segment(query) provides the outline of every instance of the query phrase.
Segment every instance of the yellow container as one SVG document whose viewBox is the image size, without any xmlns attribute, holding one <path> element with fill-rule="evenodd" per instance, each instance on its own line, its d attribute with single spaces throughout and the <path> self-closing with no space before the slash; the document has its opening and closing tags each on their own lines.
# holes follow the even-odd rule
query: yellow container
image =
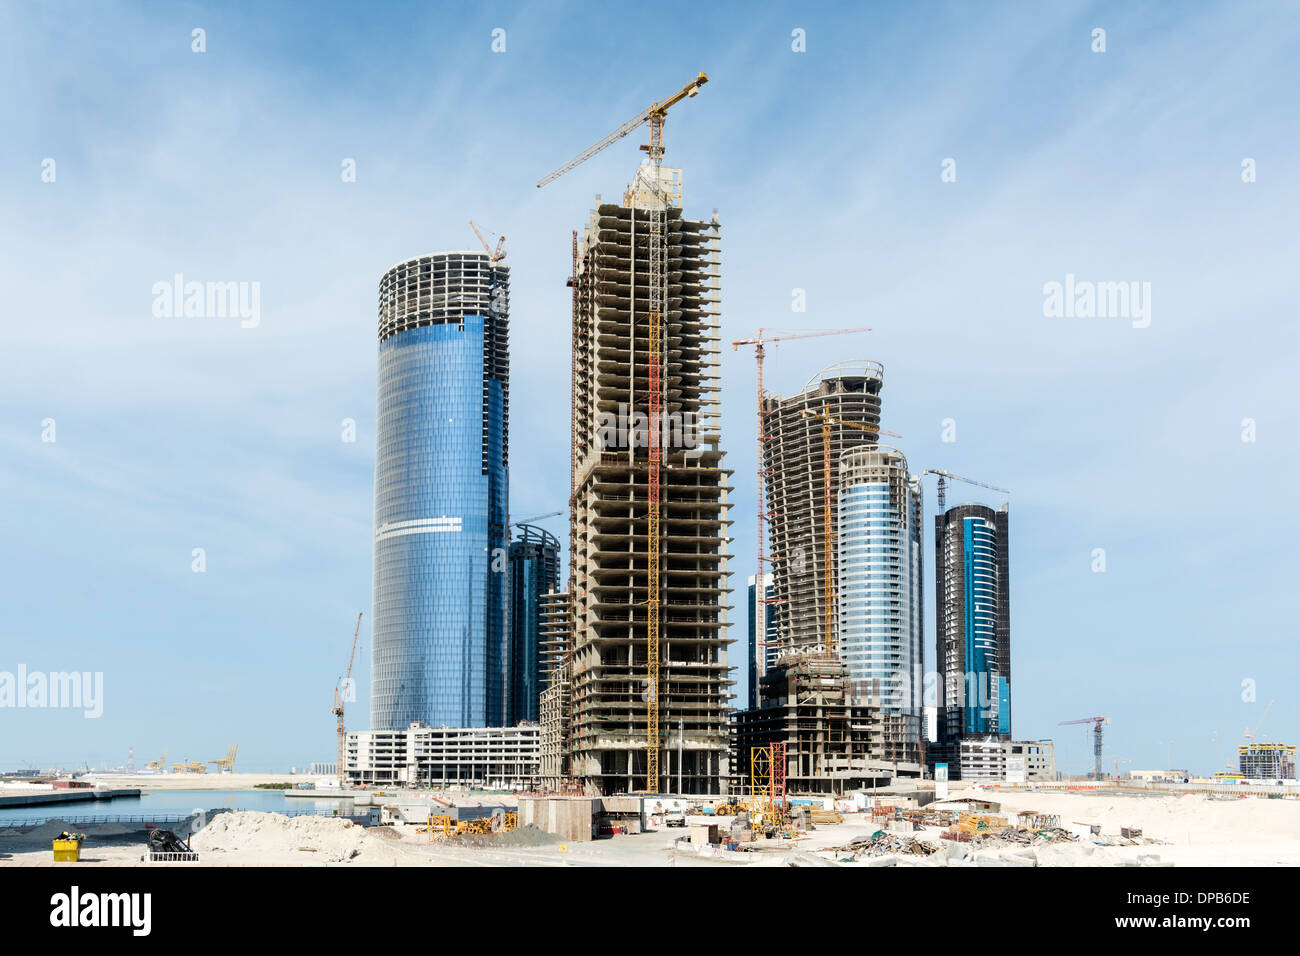
<svg viewBox="0 0 1300 956">
<path fill-rule="evenodd" d="M 82 844 L 82 840 L 80 838 L 67 840 L 53 840 L 53 858 L 55 862 L 78 862 Z"/>
</svg>

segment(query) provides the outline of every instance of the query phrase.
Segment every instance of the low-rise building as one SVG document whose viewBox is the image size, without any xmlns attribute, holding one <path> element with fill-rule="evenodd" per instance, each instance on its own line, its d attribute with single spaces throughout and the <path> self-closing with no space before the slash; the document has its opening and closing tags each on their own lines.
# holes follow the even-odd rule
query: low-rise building
<svg viewBox="0 0 1300 956">
<path fill-rule="evenodd" d="M 965 736 L 946 744 L 931 746 L 927 755 L 932 769 L 937 763 L 947 763 L 949 780 L 1018 783 L 1057 780 L 1059 776 L 1054 755 L 1054 742 L 1050 740 L 1016 741 L 1002 740 L 994 736 L 979 737 Z"/>
<path fill-rule="evenodd" d="M 477 728 L 433 727 L 414 721 L 403 731 L 365 731 L 348 733 L 346 737 L 345 780 L 350 786 L 482 787 L 496 789 L 528 789 L 536 786 L 540 768 L 540 726 L 534 723 L 524 723 L 511 727 L 481 727 Z"/>
</svg>

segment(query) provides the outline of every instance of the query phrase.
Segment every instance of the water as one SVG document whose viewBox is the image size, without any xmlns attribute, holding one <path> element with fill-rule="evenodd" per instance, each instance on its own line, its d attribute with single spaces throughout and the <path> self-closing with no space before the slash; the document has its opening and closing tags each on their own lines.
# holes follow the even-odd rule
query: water
<svg viewBox="0 0 1300 956">
<path fill-rule="evenodd" d="M 120 797 L 109 800 L 92 800 L 23 807 L 8 807 L 0 809 L 0 823 L 21 820 L 46 820 L 59 818 L 98 819 L 130 815 L 155 814 L 161 816 L 184 816 L 197 809 L 208 810 L 223 808 L 272 812 L 328 812 L 335 809 L 350 810 L 353 801 L 336 797 L 286 798 L 281 790 L 159 790 L 142 792 L 138 797 Z"/>
</svg>

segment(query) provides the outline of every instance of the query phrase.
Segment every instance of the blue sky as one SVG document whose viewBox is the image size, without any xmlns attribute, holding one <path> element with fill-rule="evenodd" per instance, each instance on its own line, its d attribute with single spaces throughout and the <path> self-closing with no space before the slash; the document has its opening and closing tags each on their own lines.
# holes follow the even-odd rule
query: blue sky
<svg viewBox="0 0 1300 956">
<path fill-rule="evenodd" d="M 569 238 L 598 194 L 618 196 L 640 156 L 633 136 L 539 192 L 535 180 L 703 69 L 711 83 L 669 117 L 667 163 L 683 166 L 687 214 L 723 220 L 723 335 L 729 342 L 759 328 L 873 327 L 870 334 L 779 345 L 768 358 L 769 387 L 790 392 L 830 361 L 859 356 L 885 364 L 884 420 L 914 468 L 942 467 L 1011 488 L 1014 727 L 1017 737 L 1055 737 L 1063 770 L 1091 764 L 1086 732 L 1058 721 L 1107 714 L 1107 755 L 1212 772 L 1275 698 L 1262 735 L 1296 742 L 1300 704 L 1290 692 L 1300 664 L 1288 601 L 1299 569 L 1286 486 L 1296 468 L 1295 307 L 1300 161 L 1293 104 L 1300 64 L 1300 8 L 1293 4 L 913 4 L 840 9 L 830 5 L 662 4 L 659 28 L 635 5 L 5 3 L 0 13 L 0 669 L 103 671 L 105 713 L 0 710 L 0 767 L 153 759 L 214 759 L 239 740 L 241 768 L 273 770 L 333 757 L 331 688 L 345 665 L 355 612 L 365 610 L 353 728 L 367 719 L 377 283 L 385 267 L 414 254 L 475 245 L 466 219 L 505 234 L 512 273 L 512 512 L 523 516 L 563 507 L 568 492 Z M 725 349 L 723 439 L 734 474 L 734 638 L 744 638 L 744 577 L 753 572 L 753 358 Z M 179 273 L 192 280 L 260 282 L 261 322 L 154 317 L 152 286 Z M 1066 278 L 1151 283 L 1151 321 L 1044 317 L 1043 285 Z M 342 419 L 356 419 L 357 442 L 340 441 Z M 193 548 L 206 549 L 207 572 L 191 572 Z M 807 290 L 807 312 L 790 311 L 794 288 Z M 956 419 L 957 442 L 940 441 L 943 419 Z M 191 52 L 192 29 L 206 30 L 206 53 Z M 1255 159 L 1257 182 L 1242 182 L 1242 159 Z M 940 181 L 944 159 L 956 159 L 957 181 Z M 806 30 L 806 53 L 791 51 L 793 29 Z M 340 181 L 346 158 L 356 159 L 357 182 Z M 506 52 L 491 52 L 493 29 L 505 29 Z M 1105 548 L 1106 572 L 1093 573 L 1093 548 Z M 1096 27 L 1106 29 L 1106 52 L 1091 52 Z M 56 420 L 56 442 L 41 441 L 44 419 Z"/>
</svg>

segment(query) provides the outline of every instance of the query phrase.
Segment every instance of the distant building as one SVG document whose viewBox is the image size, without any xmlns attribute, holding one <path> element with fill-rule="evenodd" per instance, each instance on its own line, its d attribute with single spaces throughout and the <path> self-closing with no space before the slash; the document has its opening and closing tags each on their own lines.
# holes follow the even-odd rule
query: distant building
<svg viewBox="0 0 1300 956">
<path fill-rule="evenodd" d="M 936 668 L 941 689 L 940 742 L 952 742 L 966 736 L 1011 739 L 1011 658 L 1010 651 L 1008 545 L 1008 511 L 1005 504 L 998 512 L 981 504 L 958 505 L 935 517 L 936 617 Z"/>
<path fill-rule="evenodd" d="M 1296 746 L 1273 742 L 1253 742 L 1238 747 L 1240 774 L 1249 780 L 1296 780 Z"/>
<path fill-rule="evenodd" d="M 1004 740 L 992 735 L 984 737 L 967 736 L 931 747 L 926 756 L 932 767 L 936 763 L 947 763 L 950 780 L 1014 783 L 1057 780 L 1059 776 L 1054 753 L 1054 742 L 1050 740 L 1020 741 Z"/>
<path fill-rule="evenodd" d="M 505 721 L 507 575 L 491 565 L 507 551 L 508 379 L 508 268 L 492 263 L 486 253 L 450 252 L 414 257 L 386 271 L 380 283 L 377 438 L 376 442 L 371 729 L 402 732 L 413 722 L 466 727 L 500 725 Z"/>
<path fill-rule="evenodd" d="M 400 731 L 372 731 L 354 732 L 346 734 L 345 781 L 348 786 L 478 787 L 498 789 L 530 789 L 536 786 L 539 770 L 539 727 L 535 724 L 522 724 L 514 727 L 436 728 L 417 722 Z"/>
<path fill-rule="evenodd" d="M 557 590 L 559 578 L 559 541 L 547 531 L 530 525 L 517 525 L 519 537 L 511 542 L 509 554 L 509 593 L 510 609 L 507 725 L 524 721 L 536 723 L 540 718 L 542 631 L 543 597 Z"/>
<path fill-rule="evenodd" d="M 769 612 L 769 602 L 773 596 L 772 574 L 763 574 L 764 600 L 759 600 L 756 584 L 756 576 L 752 575 L 748 577 L 748 644 L 747 663 L 748 685 L 747 708 L 758 707 L 758 692 L 761 679 L 775 662 L 777 653 L 776 640 L 776 620 Z"/>
</svg>

